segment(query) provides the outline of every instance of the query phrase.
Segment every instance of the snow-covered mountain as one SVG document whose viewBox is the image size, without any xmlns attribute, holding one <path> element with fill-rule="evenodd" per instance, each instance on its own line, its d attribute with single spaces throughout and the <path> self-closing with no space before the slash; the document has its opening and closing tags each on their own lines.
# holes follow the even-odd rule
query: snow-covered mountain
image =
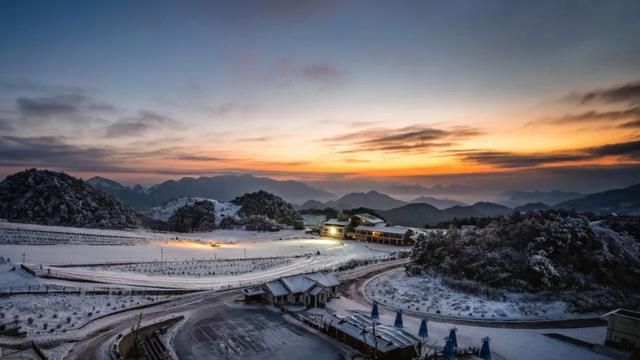
<svg viewBox="0 0 640 360">
<path fill-rule="evenodd" d="M 152 208 L 149 213 L 151 218 L 155 220 L 168 221 L 171 216 L 175 214 L 177 210 L 185 206 L 193 204 L 200 201 L 206 201 L 210 202 L 214 205 L 215 209 L 214 213 L 216 224 L 219 224 L 225 217 L 237 218 L 237 214 L 241 207 L 242 206 L 227 202 L 221 202 L 213 199 L 194 197 L 185 197 L 171 201 L 161 206 Z"/>
</svg>

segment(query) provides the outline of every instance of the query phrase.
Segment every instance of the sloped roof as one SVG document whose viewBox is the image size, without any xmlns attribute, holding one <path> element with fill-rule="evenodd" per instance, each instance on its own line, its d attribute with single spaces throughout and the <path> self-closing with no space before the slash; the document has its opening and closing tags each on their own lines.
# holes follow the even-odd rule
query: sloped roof
<svg viewBox="0 0 640 360">
<path fill-rule="evenodd" d="M 326 291 L 323 287 L 316 285 L 311 289 L 311 291 L 309 293 L 314 296 L 316 296 L 322 292 L 322 291 Z"/>
<path fill-rule="evenodd" d="M 325 220 L 324 225 L 345 226 L 349 225 L 350 222 L 347 220 L 330 219 L 326 221 Z"/>
<path fill-rule="evenodd" d="M 359 213 L 361 214 L 356 214 L 355 216 L 367 221 L 368 222 L 373 224 L 382 223 L 385 221 L 381 219 L 368 213 Z"/>
<path fill-rule="evenodd" d="M 340 285 L 340 281 L 337 278 L 337 277 L 330 273 L 325 273 L 317 272 L 319 273 L 314 273 L 305 275 L 307 278 L 319 284 L 324 287 L 331 287 Z"/>
<path fill-rule="evenodd" d="M 265 285 L 268 291 L 274 296 L 282 296 L 287 295 L 290 293 L 289 292 L 280 281 L 277 280 L 275 281 L 265 283 Z"/>
<path fill-rule="evenodd" d="M 311 289 L 316 284 L 314 280 L 309 279 L 304 276 L 300 275 L 296 275 L 294 276 L 287 277 L 280 279 L 280 280 L 285 287 L 293 294 L 303 293 Z"/>
<path fill-rule="evenodd" d="M 242 290 L 242 293 L 248 296 L 255 296 L 265 294 L 265 291 L 260 287 L 250 287 Z"/>
</svg>

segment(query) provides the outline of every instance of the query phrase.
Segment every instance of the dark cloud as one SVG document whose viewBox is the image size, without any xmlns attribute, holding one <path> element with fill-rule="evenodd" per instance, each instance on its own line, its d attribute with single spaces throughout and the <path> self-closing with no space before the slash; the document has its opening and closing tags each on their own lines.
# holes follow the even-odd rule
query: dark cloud
<svg viewBox="0 0 640 360">
<path fill-rule="evenodd" d="M 620 156 L 635 160 L 640 160 L 640 140 L 636 141 L 626 142 L 622 143 L 610 144 L 592 148 L 587 151 L 594 157 L 616 156 Z"/>
<path fill-rule="evenodd" d="M 545 165 L 572 162 L 597 160 L 609 156 L 616 156 L 624 158 L 628 160 L 640 160 L 640 141 L 627 142 L 610 144 L 588 148 L 578 149 L 563 153 L 523 153 L 492 151 L 461 151 L 455 155 L 462 160 L 475 163 L 495 166 L 505 168 L 521 168 L 534 167 Z"/>
<path fill-rule="evenodd" d="M 491 151 L 477 151 L 475 152 L 469 152 L 459 153 L 457 156 L 465 161 L 481 164 L 493 165 L 498 167 L 509 168 L 532 167 L 552 163 L 556 163 L 578 161 L 589 159 L 589 155 L 583 154 L 525 154 L 509 152 Z"/>
<path fill-rule="evenodd" d="M 17 112 L 26 120 L 34 118 L 38 119 L 47 118 L 59 118 L 67 120 L 74 120 L 78 118 L 82 118 L 82 120 L 86 120 L 90 113 L 99 112 L 101 113 L 118 111 L 114 105 L 97 101 L 85 95 L 77 93 L 68 93 L 48 96 L 28 97 L 19 97 L 15 100 Z"/>
<path fill-rule="evenodd" d="M 634 120 L 618 125 L 619 128 L 632 129 L 640 129 L 640 119 L 635 119 L 637 120 Z"/>
<path fill-rule="evenodd" d="M 107 127 L 106 134 L 107 137 L 123 137 L 138 136 L 156 129 L 161 129 L 169 127 L 176 127 L 180 122 L 171 117 L 150 111 L 141 111 L 138 115 L 125 117 L 121 118 Z"/>
<path fill-rule="evenodd" d="M 611 121 L 627 120 L 640 117 L 640 105 L 623 110 L 605 111 L 596 111 L 594 110 L 576 114 L 568 114 L 561 117 L 551 119 L 545 122 L 557 124 L 578 123 L 588 122 Z"/>
<path fill-rule="evenodd" d="M 580 102 L 584 104 L 597 102 L 616 103 L 621 103 L 640 104 L 640 81 L 629 83 L 621 86 L 609 88 L 607 89 L 597 90 L 579 95 Z"/>
<path fill-rule="evenodd" d="M 28 137 L 0 136 L 0 160 L 6 163 L 23 166 L 31 166 L 35 165 L 44 166 L 55 166 L 75 164 L 98 164 L 104 159 L 108 157 L 111 152 L 106 149 L 87 147 L 80 147 L 66 143 L 63 138 L 49 136 L 39 137 Z"/>
<path fill-rule="evenodd" d="M 198 161 L 205 162 L 218 161 L 229 160 L 219 157 L 203 155 L 198 155 L 185 154 L 181 155 L 178 155 L 173 158 L 177 160 L 190 161 Z"/>
<path fill-rule="evenodd" d="M 41 97 L 20 97 L 16 99 L 17 110 L 24 116 L 33 117 L 47 117 L 61 115 L 68 115 L 76 113 L 80 105 L 87 99 L 84 95 L 76 94 L 64 94 L 66 95 L 61 95 Z"/>
<path fill-rule="evenodd" d="M 454 145 L 455 141 L 479 135 L 483 133 L 478 129 L 461 127 L 448 130 L 434 128 L 417 125 L 396 129 L 373 128 L 345 134 L 338 135 L 324 139 L 321 141 L 347 146 L 346 150 L 340 151 L 343 153 L 351 153 L 373 151 L 395 153 L 424 153 L 436 147 L 446 147 Z"/>
</svg>

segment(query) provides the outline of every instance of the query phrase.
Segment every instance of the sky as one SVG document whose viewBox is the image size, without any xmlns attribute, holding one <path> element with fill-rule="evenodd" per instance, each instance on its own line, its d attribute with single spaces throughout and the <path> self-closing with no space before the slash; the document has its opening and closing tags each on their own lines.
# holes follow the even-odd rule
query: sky
<svg viewBox="0 0 640 360">
<path fill-rule="evenodd" d="M 640 1 L 343 1 L 339 0 L 211 1 L 55 1 L 7 0 L 0 2 L 0 177 L 31 167 L 61 170 L 85 178 L 99 174 L 128 184 L 151 184 L 180 177 L 238 173 L 305 181 L 325 188 L 366 187 L 372 184 L 461 185 L 492 189 L 565 190 L 599 190 L 640 183 Z"/>
</svg>

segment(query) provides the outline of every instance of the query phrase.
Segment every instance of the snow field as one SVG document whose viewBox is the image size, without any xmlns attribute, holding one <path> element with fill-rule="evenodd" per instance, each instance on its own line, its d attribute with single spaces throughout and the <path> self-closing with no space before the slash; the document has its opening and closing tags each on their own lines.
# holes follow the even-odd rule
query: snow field
<svg viewBox="0 0 640 360">
<path fill-rule="evenodd" d="M 278 258 L 268 258 L 225 260 L 224 259 L 159 262 L 141 263 L 122 265 L 111 265 L 88 267 L 84 269 L 106 270 L 143 274 L 151 276 L 171 276 L 194 277 L 230 275 L 245 274 L 260 271 L 264 271 L 276 267 L 289 265 L 298 258 L 293 257 L 282 257 Z"/>
<path fill-rule="evenodd" d="M 113 312 L 168 299 L 167 295 L 153 296 L 129 295 L 107 295 L 48 294 L 44 295 L 16 295 L 0 298 L 0 323 L 10 328 L 17 327 L 20 331 L 24 331 L 29 337 L 33 336 L 65 333 L 79 328 L 88 322 L 96 318 Z"/>
<path fill-rule="evenodd" d="M 464 293 L 447 287 L 438 279 L 428 275 L 410 276 L 402 269 L 397 269 L 385 273 L 373 279 L 367 283 L 364 290 L 366 295 L 372 300 L 388 306 L 429 314 L 480 319 L 512 320 L 519 319 L 531 320 L 536 319 L 559 319 L 580 317 L 580 314 L 572 314 L 567 311 L 567 304 L 561 301 L 534 301 L 528 294 L 508 294 L 500 300 L 492 300 Z"/>
</svg>

